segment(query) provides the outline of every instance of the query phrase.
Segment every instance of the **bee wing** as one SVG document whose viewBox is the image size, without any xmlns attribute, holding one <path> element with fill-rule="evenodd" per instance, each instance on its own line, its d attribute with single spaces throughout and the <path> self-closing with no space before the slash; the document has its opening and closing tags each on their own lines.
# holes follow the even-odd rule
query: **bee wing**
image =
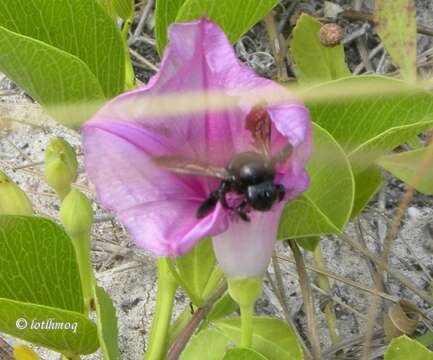
<svg viewBox="0 0 433 360">
<path fill-rule="evenodd" d="M 155 157 L 154 161 L 157 165 L 173 172 L 185 174 L 190 174 L 202 176 L 208 176 L 217 178 L 222 179 L 229 179 L 229 174 L 226 169 L 213 166 L 206 163 L 175 156 L 161 156 L 159 157 Z"/>
<path fill-rule="evenodd" d="M 274 165 L 278 163 L 285 162 L 291 155 L 293 151 L 293 146 L 289 143 L 278 152 L 271 157 L 271 164 Z"/>
<path fill-rule="evenodd" d="M 271 156 L 271 149 L 270 145 L 271 135 L 271 122 L 270 117 L 266 109 L 266 103 L 262 102 L 251 109 L 245 120 L 245 128 L 251 132 L 253 139 L 253 144 L 256 148 L 260 152 L 269 159 Z"/>
</svg>

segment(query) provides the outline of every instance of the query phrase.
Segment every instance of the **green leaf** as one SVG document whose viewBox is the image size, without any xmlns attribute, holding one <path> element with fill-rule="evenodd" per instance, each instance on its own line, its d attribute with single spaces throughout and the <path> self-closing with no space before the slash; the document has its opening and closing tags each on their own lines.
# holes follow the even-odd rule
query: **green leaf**
<svg viewBox="0 0 433 360">
<path fill-rule="evenodd" d="M 372 190 L 377 189 L 381 181 L 377 173 L 369 180 L 359 174 L 370 167 L 377 159 L 431 126 L 433 122 L 433 95 L 420 88 L 398 80 L 377 76 L 361 76 L 336 80 L 310 88 L 303 93 L 314 121 L 327 130 L 343 148 L 349 158 L 355 178 L 369 183 L 370 187 L 365 190 L 363 182 L 356 185 L 356 194 L 354 214 L 360 210 L 362 204 L 373 195 Z M 322 94 L 341 94 L 331 97 L 321 98 Z M 341 96 L 343 90 L 349 96 Z M 367 89 L 373 89 L 368 94 Z M 362 191 L 362 197 L 358 192 Z"/>
<path fill-rule="evenodd" d="M 361 172 L 355 173 L 355 189 L 356 187 L 355 195 L 355 199 L 351 217 L 355 217 L 358 213 L 362 211 L 363 209 L 380 188 L 383 184 L 383 180 L 382 171 L 378 167 L 373 165 Z"/>
<path fill-rule="evenodd" d="M 97 317 L 97 325 L 99 342 L 104 356 L 104 360 L 114 360 L 120 359 L 120 354 L 118 348 L 118 333 L 116 313 L 112 300 L 104 290 L 97 286 L 95 289 L 95 297 Z"/>
<path fill-rule="evenodd" d="M 224 356 L 223 360 L 266 360 L 266 358 L 257 352 L 251 349 L 245 348 L 235 348 L 237 349 L 232 349 L 228 350 L 226 354 Z"/>
<path fill-rule="evenodd" d="M 262 317 L 254 317 L 253 322 L 253 344 L 252 348 L 270 360 L 282 360 L 280 359 L 294 360 L 303 359 L 303 354 L 301 346 L 298 341 L 296 336 L 288 324 L 278 319 Z M 240 344 L 241 337 L 240 322 L 240 318 L 234 318 L 232 319 L 216 321 L 215 324 L 223 333 L 237 344 Z"/>
<path fill-rule="evenodd" d="M 314 252 L 316 248 L 320 241 L 320 237 L 319 236 L 315 236 L 311 237 L 307 237 L 295 239 L 299 246 L 300 246 L 304 249 L 311 252 Z"/>
<path fill-rule="evenodd" d="M 200 332 L 191 339 L 185 349 L 182 353 L 179 359 L 182 360 L 221 360 L 225 353 L 230 341 L 223 333 L 217 330 L 213 329 L 207 329 Z"/>
<path fill-rule="evenodd" d="M 72 242 L 61 227 L 50 220 L 38 217 L 16 216 L 2 215 L 0 219 L 0 298 L 48 306 L 82 313 L 84 310 L 79 271 Z"/>
<path fill-rule="evenodd" d="M 50 0 L 0 0 L 0 26 L 17 34 L 43 42 L 78 58 L 85 63 L 97 79 L 106 97 L 110 98 L 122 92 L 124 88 L 125 65 L 124 46 L 119 29 L 110 17 L 96 1 Z M 33 59 L 34 69 L 28 69 L 27 74 L 41 72 L 40 65 L 47 60 L 46 56 L 37 56 L 33 49 L 29 48 L 26 55 Z M 16 43 L 10 42 L 8 51 L 13 55 L 18 47 Z M 71 87 L 68 77 L 63 77 L 63 87 Z M 68 70 L 68 68 L 59 64 L 51 69 Z M 17 55 L 15 59 L 18 66 L 25 60 Z M 50 82 L 46 82 L 44 88 L 54 85 Z M 51 62 L 55 62 L 56 58 L 52 58 Z"/>
<path fill-rule="evenodd" d="M 61 352 L 65 354 L 86 354 L 94 352 L 98 346 L 98 342 L 95 324 L 89 320 L 83 315 L 84 307 L 79 272 L 74 249 L 71 241 L 62 228 L 50 220 L 38 217 L 16 216 L 0 215 L 0 332 L 4 332 L 20 338 Z M 38 329 L 31 329 L 32 320 L 45 321 L 77 323 L 77 331 L 56 329 L 52 330 Z M 23 317 L 29 326 L 22 330 L 17 327 L 16 320 Z"/>
<path fill-rule="evenodd" d="M 416 54 L 417 48 L 416 11 L 415 0 L 395 0 L 391 1 L 385 0 L 375 0 L 375 19 L 377 22 L 376 30 L 383 42 L 393 61 L 400 69 L 401 74 L 403 78 L 409 81 L 416 81 Z"/>
<path fill-rule="evenodd" d="M 158 54 L 162 57 L 165 47 L 168 41 L 167 30 L 169 26 L 174 22 L 181 6 L 184 4 L 185 0 L 156 0 L 155 11 L 155 34 L 157 46 Z"/>
<path fill-rule="evenodd" d="M 200 18 L 205 16 L 220 25 L 232 43 L 236 42 L 240 37 L 272 10 L 272 8 L 278 4 L 280 0 L 251 0 L 247 1 L 243 0 L 186 0 L 180 9 L 176 19 L 177 22 L 186 22 Z"/>
<path fill-rule="evenodd" d="M 307 192 L 291 201 L 287 204 L 280 221 L 278 239 L 287 239 L 316 236 L 324 234 L 341 233 L 349 219 L 352 209 L 354 194 L 354 180 L 349 162 L 343 150 L 328 132 L 317 125 L 313 123 L 313 150 L 312 157 L 306 167 L 310 177 L 310 186 Z"/>
<path fill-rule="evenodd" d="M 328 81 L 344 77 L 350 76 L 351 74 L 345 62 L 344 48 L 342 44 L 332 47 L 327 47 L 321 44 L 319 37 L 319 31 L 323 24 L 308 15 L 303 14 L 299 19 L 293 31 L 293 37 L 291 43 L 291 54 L 296 65 L 298 81 L 302 84 L 312 84 L 325 81 Z"/>
<path fill-rule="evenodd" d="M 100 5 L 107 13 L 111 18 L 115 19 L 116 15 L 114 8 L 113 0 L 96 0 Z"/>
<path fill-rule="evenodd" d="M 84 315 L 79 313 L 57 308 L 0 298 L 0 331 L 24 340 L 59 352 L 71 358 L 77 355 L 84 354 L 89 354 L 95 352 L 99 346 L 96 325 Z M 54 261 L 50 256 L 49 261 Z"/>
<path fill-rule="evenodd" d="M 135 4 L 134 0 L 113 0 L 113 6 L 116 13 L 125 21 L 129 20 L 130 18 L 131 20 L 134 15 L 134 8 Z"/>
<path fill-rule="evenodd" d="M 47 112 L 58 121 L 70 127 L 77 127 L 95 113 L 104 100 L 104 95 L 97 79 L 85 63 L 78 58 L 44 43 L 12 32 L 0 26 L 0 71 L 6 74 L 11 79 L 17 83 L 28 93 L 46 108 Z"/>
<path fill-rule="evenodd" d="M 433 353 L 426 348 L 426 347 L 404 335 L 393 339 L 388 347 L 384 357 L 385 360 L 433 360 Z"/>
<path fill-rule="evenodd" d="M 333 81 L 309 88 L 301 94 L 306 98 L 306 104 L 310 110 L 313 121 L 328 131 L 343 148 L 349 156 L 353 156 L 362 150 L 364 160 L 362 165 L 365 169 L 376 159 L 385 153 L 414 136 L 413 132 L 425 130 L 433 121 L 433 95 L 425 90 L 402 81 L 379 76 L 358 76 Z M 335 96 L 322 98 L 316 94 L 335 94 Z M 381 138 L 386 136 L 386 142 Z M 413 131 L 412 126 L 417 128 Z"/>
<path fill-rule="evenodd" d="M 379 165 L 403 181 L 416 188 L 416 190 L 428 195 L 433 195 L 433 160 L 427 158 L 427 148 L 423 148 L 417 150 L 409 151 L 397 154 L 394 154 L 382 157 L 377 160 L 377 164 Z"/>
<path fill-rule="evenodd" d="M 185 290 L 191 298 L 192 301 L 198 306 L 202 305 L 206 299 L 204 296 L 207 285 L 216 267 L 216 259 L 213 251 L 212 240 L 209 238 L 205 238 L 197 243 L 188 254 L 176 258 L 175 262 L 178 274 L 183 285 L 188 287 Z"/>
<path fill-rule="evenodd" d="M 239 306 L 228 293 L 225 293 L 215 304 L 207 317 L 208 321 L 214 321 L 225 317 L 231 314 L 239 308 Z"/>
</svg>

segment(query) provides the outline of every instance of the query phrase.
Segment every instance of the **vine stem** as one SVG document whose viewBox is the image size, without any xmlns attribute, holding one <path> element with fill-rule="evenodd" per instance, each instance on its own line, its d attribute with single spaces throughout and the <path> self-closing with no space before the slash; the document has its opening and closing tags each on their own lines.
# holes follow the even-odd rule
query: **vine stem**
<svg viewBox="0 0 433 360">
<path fill-rule="evenodd" d="M 224 294 L 227 289 L 227 285 L 224 283 L 209 299 L 205 305 L 201 307 L 196 310 L 187 324 L 179 335 L 174 341 L 168 353 L 167 360 L 177 360 L 186 345 L 191 337 L 204 319 L 205 319 L 215 302 Z"/>
<path fill-rule="evenodd" d="M 318 329 L 311 288 L 308 277 L 303 257 L 301 252 L 295 240 L 290 240 L 289 244 L 294 256 L 296 266 L 299 278 L 299 282 L 304 302 L 304 308 L 306 315 L 312 350 L 313 359 L 320 360 L 321 358 L 320 337 L 319 339 Z"/>
<path fill-rule="evenodd" d="M 328 302 L 325 306 L 324 311 L 325 315 L 325 319 L 327 323 L 332 344 L 335 345 L 340 341 L 337 331 L 336 319 L 334 311 L 332 302 L 328 301 Z M 326 268 L 321 249 L 320 241 L 314 252 L 314 263 L 319 269 L 326 270 Z M 327 276 L 322 274 L 317 274 L 319 287 L 327 293 L 330 293 L 331 288 L 329 280 Z"/>
<path fill-rule="evenodd" d="M 156 309 L 152 324 L 152 328 L 147 349 L 145 356 L 145 360 L 160 360 L 165 358 L 167 349 L 168 333 L 172 316 L 172 312 L 175 295 L 178 285 L 170 271 L 167 258 L 162 257 L 158 259 L 158 276 Z"/>
</svg>

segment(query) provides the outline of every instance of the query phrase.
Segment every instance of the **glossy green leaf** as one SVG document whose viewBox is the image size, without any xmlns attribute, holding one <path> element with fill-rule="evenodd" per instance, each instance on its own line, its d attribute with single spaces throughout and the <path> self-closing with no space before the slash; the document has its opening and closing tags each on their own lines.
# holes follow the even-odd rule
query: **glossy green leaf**
<svg viewBox="0 0 433 360">
<path fill-rule="evenodd" d="M 416 190 L 428 195 L 433 195 L 433 161 L 427 157 L 427 148 L 423 148 L 417 150 L 409 151 L 397 154 L 394 154 L 382 157 L 377 160 L 377 164 L 379 165 L 403 181 L 416 188 Z"/>
<path fill-rule="evenodd" d="M 192 337 L 185 349 L 182 353 L 179 359 L 182 360 L 221 360 L 223 357 L 226 350 L 229 345 L 230 341 L 223 333 L 217 330 L 213 329 L 207 329 L 200 332 L 196 335 Z"/>
<path fill-rule="evenodd" d="M 80 313 L 46 306 L 0 298 L 0 331 L 24 340 L 62 353 L 71 358 L 74 356 L 82 354 L 89 354 L 95 352 L 99 346 L 97 334 L 96 325 L 84 315 Z M 49 261 L 53 260 L 50 256 Z"/>
<path fill-rule="evenodd" d="M 177 257 L 175 261 L 177 271 L 183 285 L 188 287 L 184 289 L 190 295 L 193 302 L 199 302 L 194 305 L 200 306 L 205 300 L 205 290 L 216 267 L 216 259 L 213 250 L 212 241 L 210 238 L 206 238 L 197 243 L 186 255 Z"/>
<path fill-rule="evenodd" d="M 343 148 L 348 155 L 355 178 L 359 178 L 359 174 L 366 170 L 380 157 L 388 153 L 393 149 L 433 125 L 433 95 L 420 88 L 398 80 L 376 76 L 361 76 L 342 79 L 315 86 L 305 91 L 306 101 L 314 121 L 327 130 Z M 364 184 L 360 183 L 355 190 L 364 192 L 361 200 L 357 192 L 355 197 L 356 209 L 366 199 L 374 195 L 362 188 Z M 336 90 L 341 96 L 328 97 L 325 102 L 320 96 L 314 97 L 318 94 L 334 93 Z M 380 181 L 376 173 L 369 189 L 378 188 Z M 362 96 L 356 94 L 361 90 L 373 89 L 369 92 L 365 92 Z M 342 89 L 348 95 L 342 96 Z M 332 161 L 327 161 L 332 166 Z M 353 90 L 354 95 L 350 96 Z"/>
<path fill-rule="evenodd" d="M 368 203 L 376 193 L 381 187 L 383 183 L 383 179 L 382 172 L 377 166 L 373 165 L 368 168 L 362 171 L 355 174 L 355 199 L 351 217 L 355 217 L 359 212 L 361 212 Z"/>
<path fill-rule="evenodd" d="M 0 216 L 0 332 L 4 332 L 20 338 L 61 352 L 65 354 L 86 354 L 94 352 L 98 346 L 98 342 L 95 324 L 83 315 L 84 310 L 79 271 L 72 242 L 60 226 L 50 220 L 38 217 L 16 216 L 5 216 Z M 31 326 L 33 320 L 39 322 L 51 320 L 55 323 L 77 323 L 77 328 L 75 332 L 70 329 L 38 329 Z M 24 318 L 23 325 L 16 321 Z"/>
<path fill-rule="evenodd" d="M 433 360 L 433 352 L 430 351 L 424 346 L 418 342 L 409 338 L 405 335 L 393 339 L 389 345 L 384 357 L 385 360 Z"/>
<path fill-rule="evenodd" d="M 106 11 L 108 15 L 114 19 L 115 19 L 116 15 L 114 8 L 113 0 L 96 0 L 105 11 Z"/>
<path fill-rule="evenodd" d="M 232 349 L 228 350 L 226 354 L 224 356 L 223 360 L 266 360 L 266 358 L 262 355 L 255 351 L 251 349 L 245 348 L 235 348 L 237 349 Z"/>
<path fill-rule="evenodd" d="M 15 33 L 43 42 L 78 58 L 87 65 L 90 70 L 98 80 L 105 96 L 109 98 L 118 94 L 124 89 L 124 77 L 125 69 L 124 46 L 120 32 L 113 21 L 96 1 L 52 0 L 0 0 L 0 26 Z M 33 63 L 37 66 L 32 72 L 38 72 L 42 62 L 46 61 L 46 57 L 39 57 L 28 48 L 27 56 L 33 58 Z M 12 42 L 9 51 L 12 55 L 18 46 Z M 18 65 L 24 59 L 17 56 L 15 60 Z M 52 69 L 65 69 L 59 64 Z M 63 85 L 69 86 L 67 76 Z M 50 87 L 52 83 L 46 82 L 44 87 Z"/>
<path fill-rule="evenodd" d="M 345 62 L 344 48 L 342 44 L 332 47 L 327 47 L 321 44 L 319 37 L 319 32 L 322 24 L 307 14 L 303 14 L 299 19 L 293 31 L 291 43 L 291 55 L 296 65 L 297 77 L 301 84 L 311 84 L 338 79 L 339 78 L 350 76 L 351 74 Z"/>
<path fill-rule="evenodd" d="M 205 16 L 220 25 L 232 43 L 236 42 L 240 37 L 265 16 L 279 3 L 279 0 L 190 0 L 186 0 L 180 9 L 176 19 L 177 22 L 185 22 L 197 19 Z"/>
<path fill-rule="evenodd" d="M 291 201 L 287 204 L 280 221 L 278 239 L 289 239 L 316 236 L 323 234 L 341 233 L 349 219 L 352 209 L 354 194 L 354 180 L 349 162 L 343 150 L 327 131 L 314 123 L 313 128 L 313 148 L 312 157 L 306 167 L 310 177 L 310 187 L 305 193 Z"/>
<path fill-rule="evenodd" d="M 134 0 L 113 0 L 113 6 L 116 13 L 125 21 L 131 19 L 134 15 L 134 8 L 135 4 Z"/>
<path fill-rule="evenodd" d="M 320 237 L 318 236 L 315 236 L 311 237 L 307 237 L 295 239 L 299 246 L 300 246 L 304 249 L 311 252 L 314 252 L 320 241 Z"/>
<path fill-rule="evenodd" d="M 239 306 L 228 293 L 225 293 L 221 298 L 217 300 L 215 304 L 207 317 L 208 321 L 213 321 L 218 320 L 227 316 L 228 316 L 234 312 L 239 308 Z"/>
<path fill-rule="evenodd" d="M 403 78 L 409 81 L 416 81 L 416 75 L 417 33 L 416 24 L 416 13 L 415 0 L 375 0 L 375 19 L 377 23 L 376 29 L 392 59 L 393 63 L 397 65 L 400 69 L 401 74 Z"/>
<path fill-rule="evenodd" d="M 262 317 L 255 317 L 253 320 L 253 344 L 252 348 L 270 360 L 299 360 L 303 359 L 303 354 L 301 346 L 298 341 L 296 336 L 293 331 L 287 323 L 278 319 Z M 240 344 L 241 337 L 240 322 L 240 318 L 234 318 L 232 319 L 216 321 L 215 324 L 223 333 L 237 344 Z"/>
<path fill-rule="evenodd" d="M 12 32 L 0 26 L 0 71 L 6 74 L 11 79 L 19 84 L 29 94 L 45 107 L 48 113 L 58 121 L 70 127 L 77 127 L 95 113 L 104 100 L 104 96 L 101 87 L 96 78 L 85 63 L 78 58 L 44 43 Z"/>
<path fill-rule="evenodd" d="M 163 55 L 164 49 L 167 44 L 168 40 L 167 32 L 169 25 L 174 22 L 179 11 L 182 6 L 186 0 L 156 0 L 155 11 L 155 34 L 158 52 L 161 57 Z"/>
<path fill-rule="evenodd" d="M 84 311 L 79 272 L 74 249 L 71 241 L 62 228 L 50 220 L 38 217 L 16 216 L 2 215 L 0 219 L 0 298 L 48 306 L 78 312 Z"/>
<path fill-rule="evenodd" d="M 120 359 L 120 354 L 118 348 L 118 333 L 116 312 L 111 299 L 107 293 L 101 287 L 95 287 L 95 301 L 97 316 L 97 326 L 99 342 L 101 347 L 101 350 L 104 356 L 104 360 L 115 360 Z"/>
<path fill-rule="evenodd" d="M 328 131 L 350 156 L 355 155 L 357 151 L 364 150 L 364 146 L 373 144 L 378 145 L 377 154 L 371 146 L 364 156 L 369 161 L 364 161 L 364 169 L 376 159 L 399 144 L 413 137 L 409 127 L 418 124 L 416 131 L 428 127 L 433 121 L 433 95 L 429 92 L 399 80 L 378 76 L 358 76 L 333 81 L 309 88 L 303 94 L 306 98 L 306 103 L 311 112 L 313 120 Z M 340 96 L 330 97 L 324 99 L 316 98 L 315 94 L 333 93 L 336 89 Z M 358 96 L 359 89 L 370 90 Z M 380 138 L 384 136 L 388 136 L 385 143 Z M 397 135 L 397 141 L 393 141 Z M 346 95 L 342 95 L 343 90 Z"/>
</svg>

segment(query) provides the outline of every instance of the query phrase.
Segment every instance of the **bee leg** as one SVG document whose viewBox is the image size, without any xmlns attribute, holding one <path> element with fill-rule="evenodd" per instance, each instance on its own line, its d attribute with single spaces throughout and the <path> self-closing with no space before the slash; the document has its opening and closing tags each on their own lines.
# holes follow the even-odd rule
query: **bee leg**
<svg viewBox="0 0 433 360">
<path fill-rule="evenodd" d="M 222 181 L 220 186 L 217 191 L 218 191 L 219 196 L 219 200 L 222 205 L 225 209 L 231 209 L 233 208 L 229 206 L 226 199 L 226 195 L 231 189 L 231 182 L 226 180 L 224 181 Z"/>
<path fill-rule="evenodd" d="M 247 213 L 247 209 L 248 203 L 246 200 L 243 200 L 240 205 L 238 205 L 235 209 L 235 211 L 243 221 L 248 222 L 250 222 L 250 218 Z"/>
<path fill-rule="evenodd" d="M 279 202 L 281 202 L 284 198 L 286 191 L 283 185 L 279 184 L 277 185 L 276 186 L 276 194 Z"/>
<path fill-rule="evenodd" d="M 196 215 L 197 218 L 199 219 L 203 218 L 213 211 L 213 210 L 217 204 L 220 196 L 219 195 L 219 190 L 216 190 L 212 192 L 211 193 L 207 199 L 203 202 L 197 210 Z"/>
</svg>

